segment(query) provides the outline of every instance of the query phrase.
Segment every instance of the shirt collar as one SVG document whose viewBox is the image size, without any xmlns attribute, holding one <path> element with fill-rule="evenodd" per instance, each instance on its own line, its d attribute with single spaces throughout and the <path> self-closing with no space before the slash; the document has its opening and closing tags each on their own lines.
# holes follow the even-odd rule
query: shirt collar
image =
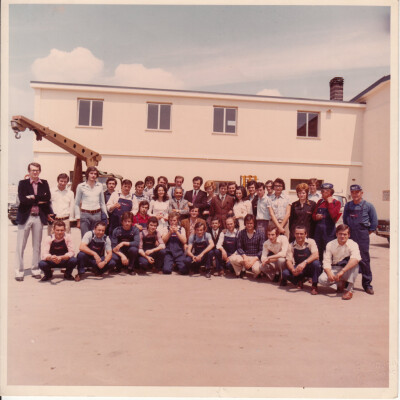
<svg viewBox="0 0 400 400">
<path fill-rule="evenodd" d="M 29 177 L 30 181 L 30 184 L 35 183 L 43 183 L 40 179 L 39 177 L 38 181 L 34 182 L 36 181 L 34 181 L 30 178 Z"/>
</svg>

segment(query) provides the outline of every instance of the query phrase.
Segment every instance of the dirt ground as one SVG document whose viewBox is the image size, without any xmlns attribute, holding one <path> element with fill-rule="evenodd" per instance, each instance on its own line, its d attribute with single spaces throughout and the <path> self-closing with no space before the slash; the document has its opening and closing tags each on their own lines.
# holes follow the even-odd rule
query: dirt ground
<svg viewBox="0 0 400 400">
<path fill-rule="evenodd" d="M 371 250 L 375 295 L 369 295 L 362 291 L 360 274 L 357 280 L 353 300 L 344 302 L 331 288 L 322 288 L 317 296 L 310 295 L 310 285 L 301 291 L 290 285 L 282 288 L 263 279 L 220 277 L 161 275 L 133 276 L 122 274 L 103 278 L 91 276 L 80 282 L 64 281 L 58 271 L 51 282 L 40 282 L 30 276 L 31 245 L 29 240 L 25 258 L 26 272 L 24 282 L 15 282 L 13 272 L 15 253 L 16 227 L 9 225 L 8 311 L 8 385 L 83 386 L 143 386 L 284 387 L 383 388 L 389 386 L 389 245 L 385 239 L 372 235 Z M 78 229 L 72 229 L 77 246 L 80 237 Z"/>
</svg>

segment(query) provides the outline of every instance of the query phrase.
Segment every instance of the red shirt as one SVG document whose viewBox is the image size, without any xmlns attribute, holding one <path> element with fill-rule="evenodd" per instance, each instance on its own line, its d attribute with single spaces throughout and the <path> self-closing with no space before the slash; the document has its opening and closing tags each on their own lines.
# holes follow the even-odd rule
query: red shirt
<svg viewBox="0 0 400 400">
<path fill-rule="evenodd" d="M 317 221 L 316 216 L 317 213 L 318 215 L 318 208 L 327 208 L 330 216 L 332 220 L 336 223 L 339 219 L 341 215 L 340 208 L 341 210 L 341 203 L 337 200 L 333 199 L 333 203 L 329 203 L 323 199 L 320 199 L 317 203 L 316 207 L 314 209 L 312 216 L 313 220 Z"/>
</svg>

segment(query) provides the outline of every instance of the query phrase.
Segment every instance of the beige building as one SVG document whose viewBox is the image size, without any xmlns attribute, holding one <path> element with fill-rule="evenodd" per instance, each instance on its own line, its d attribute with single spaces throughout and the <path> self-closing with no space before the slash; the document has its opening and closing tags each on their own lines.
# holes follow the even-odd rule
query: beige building
<svg viewBox="0 0 400 400">
<path fill-rule="evenodd" d="M 333 183 L 337 192 L 347 196 L 349 184 L 358 183 L 362 184 L 369 200 L 376 204 L 381 202 L 389 188 L 389 107 L 390 77 L 386 76 L 351 101 L 343 101 L 343 80 L 335 77 L 331 82 L 331 100 L 320 100 L 189 91 L 41 82 L 30 82 L 35 92 L 35 111 L 34 120 L 100 153 L 103 157 L 99 167 L 102 171 L 117 173 L 134 181 L 143 180 L 146 175 L 166 175 L 171 182 L 178 173 L 185 177 L 184 188 L 190 188 L 192 177 L 199 175 L 206 179 L 239 181 L 241 175 L 255 175 L 261 181 L 281 177 L 292 191 L 298 182 L 313 177 Z M 34 159 L 42 164 L 43 174 L 50 182 L 55 182 L 58 173 L 73 170 L 74 157 L 47 141 L 34 142 Z"/>
</svg>

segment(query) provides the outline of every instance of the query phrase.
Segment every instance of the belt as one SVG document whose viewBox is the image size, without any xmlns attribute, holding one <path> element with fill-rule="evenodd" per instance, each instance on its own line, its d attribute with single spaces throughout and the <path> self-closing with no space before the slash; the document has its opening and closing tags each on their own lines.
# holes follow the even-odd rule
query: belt
<svg viewBox="0 0 400 400">
<path fill-rule="evenodd" d="M 54 220 L 61 221 L 69 219 L 69 216 L 64 216 L 66 217 L 54 217 Z"/>
<path fill-rule="evenodd" d="M 101 211 L 101 209 L 91 210 L 89 210 L 81 209 L 81 212 L 83 212 L 91 214 L 95 214 Z"/>
<path fill-rule="evenodd" d="M 34 216 L 39 216 L 39 213 L 32 213 L 29 215 Z"/>
</svg>

